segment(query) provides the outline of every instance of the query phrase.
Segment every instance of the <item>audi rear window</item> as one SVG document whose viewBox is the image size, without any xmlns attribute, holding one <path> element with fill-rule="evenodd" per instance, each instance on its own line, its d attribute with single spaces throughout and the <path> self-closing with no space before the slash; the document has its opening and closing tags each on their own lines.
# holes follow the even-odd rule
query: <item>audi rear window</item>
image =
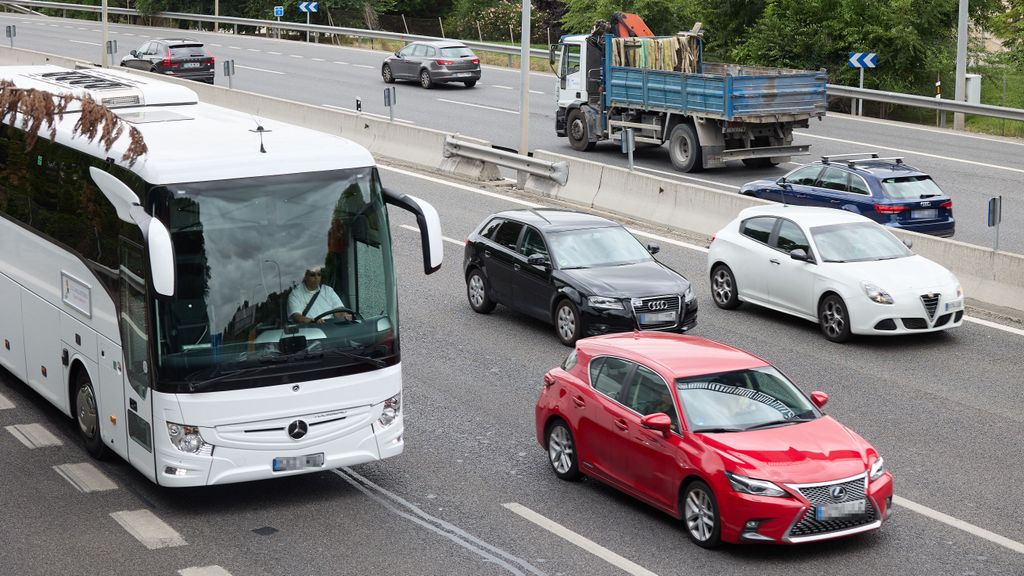
<svg viewBox="0 0 1024 576">
<path fill-rule="evenodd" d="M 929 176 L 919 175 L 883 179 L 881 185 L 883 192 L 887 198 L 897 200 L 921 199 L 944 195 L 941 189 Z"/>
</svg>

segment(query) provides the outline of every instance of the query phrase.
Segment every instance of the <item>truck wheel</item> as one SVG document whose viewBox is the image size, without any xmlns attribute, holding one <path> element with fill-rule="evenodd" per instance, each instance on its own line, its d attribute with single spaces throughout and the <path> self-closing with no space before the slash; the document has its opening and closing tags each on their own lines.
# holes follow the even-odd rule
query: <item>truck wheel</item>
<svg viewBox="0 0 1024 576">
<path fill-rule="evenodd" d="M 593 149 L 596 143 L 590 140 L 590 134 L 585 114 L 579 109 L 574 109 L 569 114 L 567 120 L 567 134 L 572 148 L 579 151 L 589 151 Z"/>
<path fill-rule="evenodd" d="M 696 132 L 690 124 L 680 123 L 673 128 L 669 141 L 669 155 L 675 169 L 684 172 L 695 172 L 702 169 L 702 152 Z"/>
</svg>

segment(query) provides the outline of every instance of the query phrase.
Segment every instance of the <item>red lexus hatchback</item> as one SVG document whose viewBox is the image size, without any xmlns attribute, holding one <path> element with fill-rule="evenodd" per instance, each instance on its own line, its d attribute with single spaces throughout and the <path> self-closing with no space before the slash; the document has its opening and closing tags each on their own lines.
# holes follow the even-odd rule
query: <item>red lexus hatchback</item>
<svg viewBox="0 0 1024 576">
<path fill-rule="evenodd" d="M 555 475 L 569 481 L 586 474 L 683 520 L 691 541 L 708 549 L 722 542 L 800 543 L 846 536 L 879 528 L 887 516 L 893 492 L 893 480 L 876 450 L 866 440 L 821 411 L 829 396 L 814 391 L 809 398 L 768 362 L 745 352 L 707 339 L 667 333 L 638 332 L 581 339 L 561 367 L 547 372 L 536 407 L 536 437 L 547 450 Z"/>
</svg>

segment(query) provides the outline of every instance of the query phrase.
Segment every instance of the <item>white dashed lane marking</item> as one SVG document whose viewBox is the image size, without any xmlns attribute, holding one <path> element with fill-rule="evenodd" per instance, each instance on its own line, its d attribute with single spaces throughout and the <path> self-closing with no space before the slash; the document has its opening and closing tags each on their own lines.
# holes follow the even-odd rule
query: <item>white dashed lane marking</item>
<svg viewBox="0 0 1024 576">
<path fill-rule="evenodd" d="M 98 43 L 86 41 L 73 40 L 69 40 L 69 42 L 73 43 L 89 45 L 94 46 L 100 46 L 100 44 Z"/>
<path fill-rule="evenodd" d="M 454 239 L 444 236 L 442 236 L 442 240 L 456 245 L 461 247 L 465 247 L 465 242 Z M 404 225 L 400 225 L 401 228 L 412 231 L 418 233 L 420 232 L 418 228 L 410 225 L 406 225 L 402 224 Z"/>
<path fill-rule="evenodd" d="M 186 541 L 172 528 L 161 520 L 149 510 L 142 510 L 114 512 L 109 515 L 127 531 L 149 549 L 155 549 L 187 545 Z"/>
<path fill-rule="evenodd" d="M 61 446 L 62 442 L 55 436 L 38 423 L 26 424 L 7 426 L 6 429 L 25 446 L 31 449 L 55 446 Z"/>
<path fill-rule="evenodd" d="M 0 410 L 4 410 L 11 409 L 15 408 L 15 405 L 9 400 L 0 393 Z"/>
<path fill-rule="evenodd" d="M 83 493 L 97 492 L 117 489 L 119 487 L 91 463 L 85 462 L 86 463 L 66 464 L 52 467 L 78 490 Z"/>
<path fill-rule="evenodd" d="M 374 66 L 359 64 L 353 64 L 354 67 L 358 67 L 363 68 L 372 69 L 376 68 Z"/>
<path fill-rule="evenodd" d="M 231 573 L 219 566 L 213 565 L 215 566 L 197 567 L 193 567 L 180 570 L 177 572 L 181 576 L 231 576 Z"/>
<path fill-rule="evenodd" d="M 240 65 L 234 66 L 237 68 L 255 71 L 273 74 L 280 75 L 284 75 L 284 72 L 270 70 L 259 68 Z"/>
</svg>

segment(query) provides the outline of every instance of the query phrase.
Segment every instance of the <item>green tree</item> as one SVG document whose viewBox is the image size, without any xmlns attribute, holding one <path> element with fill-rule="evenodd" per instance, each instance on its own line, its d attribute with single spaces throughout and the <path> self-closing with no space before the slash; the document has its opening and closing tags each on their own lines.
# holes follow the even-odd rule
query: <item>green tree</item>
<svg viewBox="0 0 1024 576">
<path fill-rule="evenodd" d="M 1008 49 L 1008 60 L 1019 69 L 1024 70 L 1024 0 L 1006 0 L 1002 10 L 994 10 L 992 15 L 987 20 L 987 25 L 996 37 L 1003 41 L 1004 47 Z"/>
<path fill-rule="evenodd" d="M 608 20 L 616 12 L 637 13 L 655 34 L 668 35 L 683 30 L 688 30 L 693 26 L 697 12 L 695 0 L 565 0 L 565 15 L 562 20 L 562 26 L 567 33 L 587 33 L 591 31 L 596 20 Z"/>
</svg>

